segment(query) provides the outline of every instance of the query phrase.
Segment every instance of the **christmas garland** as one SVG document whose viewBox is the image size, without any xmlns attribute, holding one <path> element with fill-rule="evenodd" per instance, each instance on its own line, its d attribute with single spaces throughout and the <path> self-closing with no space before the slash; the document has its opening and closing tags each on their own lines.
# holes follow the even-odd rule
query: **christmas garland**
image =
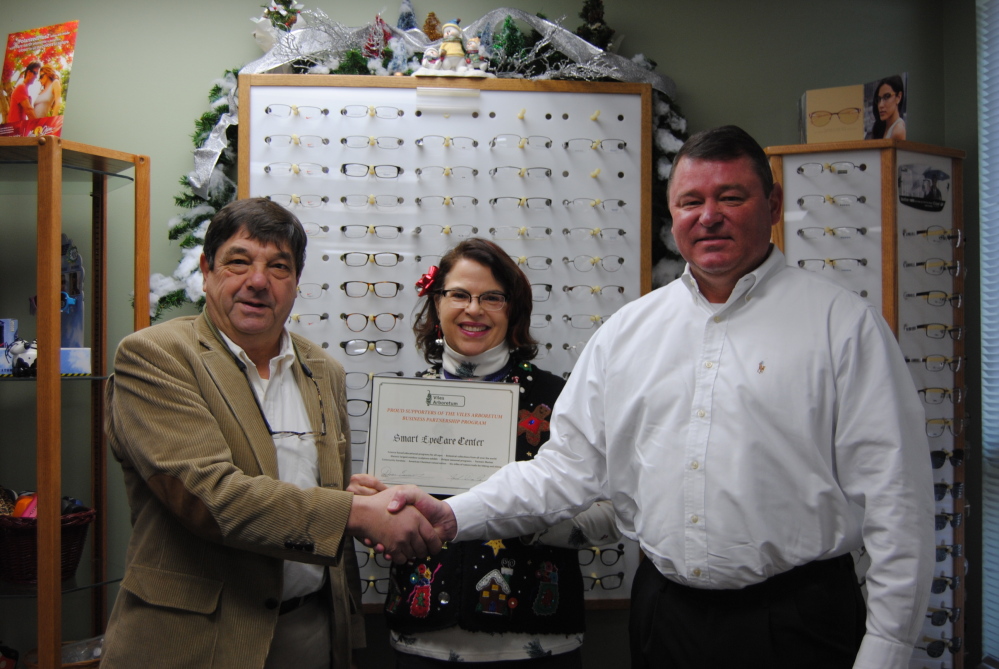
<svg viewBox="0 0 999 669">
<path fill-rule="evenodd" d="M 411 0 L 403 0 L 396 28 L 389 27 L 378 15 L 372 24 L 354 30 L 332 21 L 319 10 L 305 10 L 292 0 L 276 0 L 265 7 L 253 35 L 264 50 L 265 56 L 239 70 L 230 70 L 214 82 L 208 96 L 209 109 L 194 121 L 195 169 L 179 179 L 183 191 L 173 199 L 183 212 L 169 221 L 169 240 L 178 242 L 183 254 L 172 276 L 153 274 L 150 283 L 151 319 L 156 322 L 167 311 L 191 302 L 201 308 L 205 302 L 199 263 L 207 225 L 216 211 L 236 197 L 237 141 L 236 85 L 239 72 L 267 72 L 279 69 L 301 73 L 385 75 L 408 74 L 419 68 L 424 49 L 440 37 L 440 20 L 430 11 L 421 31 L 417 28 Z M 490 71 L 501 77 L 545 79 L 641 81 L 653 84 L 654 139 L 653 224 L 657 231 L 670 221 L 664 192 L 674 156 L 686 137 L 686 121 L 673 101 L 674 89 L 670 80 L 654 72 L 656 64 L 640 55 L 629 61 L 608 52 L 615 31 L 604 23 L 602 0 L 585 0 L 580 16 L 586 22 L 572 33 L 542 16 L 511 9 L 493 10 L 464 30 L 467 35 L 480 37 L 483 53 L 488 53 Z M 653 258 L 676 262 L 681 259 L 654 234 Z M 517 23 L 531 26 L 528 34 L 521 31 Z"/>
</svg>

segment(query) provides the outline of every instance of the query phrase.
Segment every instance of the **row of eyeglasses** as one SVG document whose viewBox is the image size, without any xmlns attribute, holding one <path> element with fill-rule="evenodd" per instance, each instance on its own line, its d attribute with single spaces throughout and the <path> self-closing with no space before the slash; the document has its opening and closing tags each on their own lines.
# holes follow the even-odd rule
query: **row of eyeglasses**
<svg viewBox="0 0 999 669">
<path fill-rule="evenodd" d="M 551 149 L 554 143 L 551 138 L 539 135 L 523 136 L 512 134 L 496 135 L 486 143 L 492 149 L 512 148 L 525 149 Z M 397 150 L 405 145 L 405 139 L 394 136 L 349 135 L 340 138 L 339 143 L 343 147 L 353 149 L 364 149 L 373 148 L 385 150 Z M 568 151 L 577 152 L 595 150 L 611 153 L 624 152 L 628 146 L 626 140 L 607 138 L 603 139 L 581 138 L 572 138 L 561 142 L 562 148 Z M 465 150 L 478 148 L 480 143 L 477 139 L 467 136 L 431 135 L 422 135 L 411 143 L 418 148 L 452 148 Z M 320 135 L 272 134 L 264 136 L 264 143 L 275 147 L 296 146 L 307 148 L 317 148 L 330 145 L 332 140 Z"/>
<path fill-rule="evenodd" d="M 625 259 L 618 255 L 596 256 L 582 254 L 571 258 L 566 256 L 562 258 L 563 264 L 581 272 L 588 272 L 598 267 L 610 272 L 615 272 L 623 266 Z M 405 258 L 402 254 L 391 252 L 348 252 L 340 255 L 340 260 L 350 267 L 360 267 L 371 264 L 383 267 L 392 267 L 397 265 Z M 510 256 L 513 261 L 534 270 L 548 270 L 551 266 L 554 259 L 544 256 Z M 319 284 L 300 284 L 299 294 L 307 299 L 317 297 L 321 294 L 315 290 Z M 418 263 L 425 258 L 429 260 L 430 256 L 415 256 Z M 323 285 L 321 289 L 326 290 L 329 285 Z"/>
<path fill-rule="evenodd" d="M 359 193 L 340 196 L 339 202 L 346 207 L 355 208 L 373 207 L 382 208 L 398 207 L 406 201 L 403 197 L 389 194 L 367 194 Z M 487 203 L 495 209 L 510 210 L 521 208 L 536 210 L 551 208 L 553 200 L 547 197 L 510 195 L 490 198 Z M 462 209 L 478 206 L 480 202 L 477 197 L 470 195 L 425 195 L 414 198 L 414 202 L 417 206 L 434 208 L 447 207 Z M 330 202 L 330 196 L 315 194 L 279 193 L 266 195 L 267 199 L 285 207 L 296 206 L 306 208 L 320 207 Z M 572 211 L 583 211 L 589 209 L 598 209 L 608 212 L 621 212 L 627 203 L 622 199 L 575 198 L 562 200 L 561 204 Z"/>
<path fill-rule="evenodd" d="M 488 229 L 494 239 L 509 240 L 521 239 L 534 240 L 550 239 L 553 229 L 545 226 L 503 226 Z M 389 225 L 368 225 L 356 224 L 339 226 L 340 232 L 347 238 L 361 238 L 371 235 L 380 239 L 397 239 L 405 232 L 403 226 Z M 625 237 L 627 231 L 621 228 L 587 227 L 562 228 L 562 234 L 571 241 L 582 241 L 592 239 L 598 239 L 604 241 L 619 241 Z M 412 235 L 446 235 L 461 238 L 478 234 L 479 228 L 472 225 L 461 224 L 451 225 L 425 224 L 413 228 Z M 313 222 L 302 222 L 307 235 L 311 237 L 322 237 L 331 231 L 331 227 Z M 527 264 L 527 260 L 535 256 L 527 256 L 521 264 Z M 423 256 L 429 259 L 436 256 Z M 542 267 L 530 267 L 535 270 Z M 417 256 L 418 263 L 421 256 Z"/>
<path fill-rule="evenodd" d="M 349 177 L 357 178 L 371 176 L 384 179 L 394 179 L 406 173 L 405 168 L 391 164 L 370 164 L 349 162 L 340 164 L 339 172 Z M 317 176 L 330 173 L 330 167 L 319 163 L 309 162 L 294 162 L 280 161 L 264 165 L 263 170 L 265 174 L 276 176 Z M 428 179 L 432 180 L 447 177 L 455 181 L 474 179 L 480 174 L 477 168 L 462 166 L 451 167 L 447 166 L 431 165 L 416 168 L 413 172 L 421 180 Z M 487 173 L 492 177 L 501 178 L 550 179 L 553 173 L 551 168 L 538 166 L 532 167 L 524 167 L 512 165 L 504 165 L 490 168 Z M 591 177 L 599 176 L 600 170 L 588 172 Z M 570 173 L 563 170 L 562 177 L 568 177 Z"/>
<path fill-rule="evenodd" d="M 404 288 L 402 283 L 394 281 L 378 281 L 374 282 L 356 281 L 345 281 L 338 286 L 348 298 L 362 298 L 371 293 L 380 298 L 395 298 Z M 596 295 L 606 295 L 622 294 L 626 291 L 623 285 L 595 285 L 579 284 L 577 285 L 562 285 L 562 291 L 572 296 L 577 296 L 589 294 Z M 316 299 L 329 289 L 329 284 L 306 283 L 299 286 L 299 295 L 308 299 Z M 548 300 L 553 288 L 553 284 L 539 283 L 531 283 L 532 299 L 537 302 Z M 300 323 L 305 314 L 292 314 L 291 319 Z M 325 314 L 321 320 L 329 319 L 329 315 Z M 302 324 L 310 325 L 315 323 L 306 323 Z"/>
</svg>

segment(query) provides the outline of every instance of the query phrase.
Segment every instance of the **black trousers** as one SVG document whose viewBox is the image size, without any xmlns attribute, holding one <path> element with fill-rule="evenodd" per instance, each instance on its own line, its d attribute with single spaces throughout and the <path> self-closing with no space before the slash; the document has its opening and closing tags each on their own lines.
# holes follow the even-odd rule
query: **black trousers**
<svg viewBox="0 0 999 669">
<path fill-rule="evenodd" d="M 642 560 L 633 582 L 631 600 L 630 645 L 633 669 L 717 669 L 725 666 L 749 669 L 851 669 L 865 632 L 866 608 L 850 554 L 837 558 L 808 564 L 741 590 L 709 590 L 690 588 L 667 580 L 648 559 Z"/>
<path fill-rule="evenodd" d="M 396 669 L 438 669 L 444 667 L 452 667 L 494 669 L 520 668 L 541 669 L 581 669 L 582 663 L 580 649 L 571 652 L 532 659 L 516 660 L 504 660 L 492 662 L 463 662 L 456 664 L 445 661 L 426 658 L 396 651 Z"/>
</svg>

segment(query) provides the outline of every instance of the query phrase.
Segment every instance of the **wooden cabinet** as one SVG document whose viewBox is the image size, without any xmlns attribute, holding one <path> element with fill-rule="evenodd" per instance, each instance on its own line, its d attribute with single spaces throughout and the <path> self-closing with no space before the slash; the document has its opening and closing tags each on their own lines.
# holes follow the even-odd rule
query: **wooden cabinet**
<svg viewBox="0 0 999 669">
<path fill-rule="evenodd" d="M 936 563 L 927 618 L 917 643 L 911 666 L 927 667 L 927 656 L 943 657 L 948 667 L 962 668 L 965 561 L 963 557 L 965 504 L 965 431 L 967 390 L 965 380 L 964 284 L 967 272 L 962 215 L 962 151 L 895 140 L 880 140 L 771 147 L 767 149 L 776 180 L 783 185 L 784 215 L 774 232 L 774 241 L 785 253 L 788 264 L 823 273 L 878 305 L 898 340 L 924 404 L 936 502 Z"/>
<path fill-rule="evenodd" d="M 92 254 L 86 276 L 87 298 L 91 305 L 90 346 L 92 377 L 82 382 L 90 384 L 91 505 L 98 511 L 92 534 L 92 561 L 88 583 L 99 584 L 106 580 L 106 449 L 103 431 L 103 388 L 108 370 L 106 333 L 107 311 L 108 192 L 118 183 L 128 183 L 134 186 L 134 329 L 149 325 L 149 158 L 51 137 L 32 138 L 0 138 L 0 183 L 10 191 L 37 189 L 37 252 L 36 265 L 38 369 L 35 385 L 36 427 L 36 488 L 38 495 L 38 536 L 37 637 L 40 667 L 59 667 L 59 648 L 62 642 L 62 588 L 60 568 L 60 506 L 62 491 L 62 383 L 60 372 L 60 312 L 63 199 L 64 188 L 89 187 L 92 198 Z M 93 590 L 91 621 L 96 634 L 102 630 L 107 616 L 106 588 L 98 585 Z"/>
</svg>

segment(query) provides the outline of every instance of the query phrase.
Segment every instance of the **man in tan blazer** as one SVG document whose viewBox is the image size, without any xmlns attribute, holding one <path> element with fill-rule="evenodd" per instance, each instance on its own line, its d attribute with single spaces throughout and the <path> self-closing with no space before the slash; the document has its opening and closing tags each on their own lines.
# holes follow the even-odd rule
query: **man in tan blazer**
<svg viewBox="0 0 999 669">
<path fill-rule="evenodd" d="M 119 347 L 106 393 L 108 441 L 123 469 L 133 524 L 123 579 L 105 637 L 103 668 L 349 668 L 352 648 L 364 645 L 359 586 L 352 535 L 371 539 L 400 562 L 439 550 L 440 542 L 430 525 L 415 511 L 400 520 L 384 510 L 390 495 L 356 498 L 342 489 L 350 477 L 349 436 L 343 368 L 319 347 L 285 329 L 303 267 L 306 239 L 302 225 L 290 212 L 264 198 L 233 202 L 216 213 L 207 232 L 201 261 L 207 304 L 201 316 L 178 318 L 127 336 Z"/>
</svg>

